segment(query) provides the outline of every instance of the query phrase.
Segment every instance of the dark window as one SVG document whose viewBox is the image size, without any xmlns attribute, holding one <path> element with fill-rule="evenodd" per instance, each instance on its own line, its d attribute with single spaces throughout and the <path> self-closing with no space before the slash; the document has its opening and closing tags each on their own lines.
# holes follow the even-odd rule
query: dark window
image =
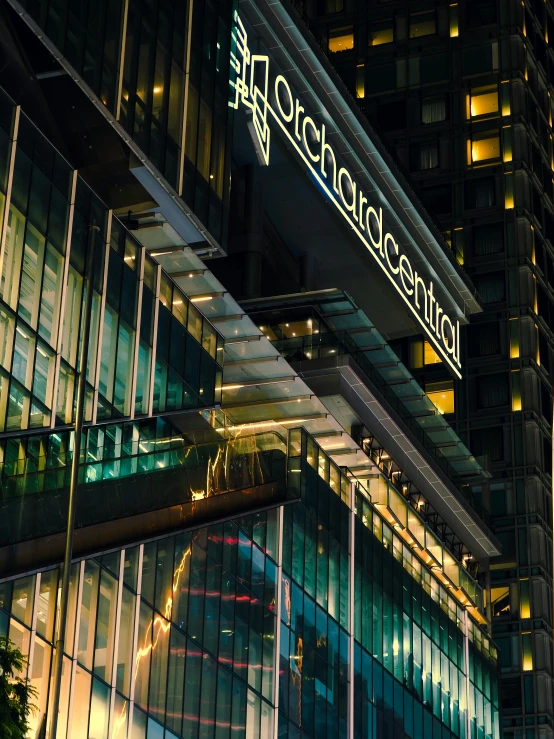
<svg viewBox="0 0 554 739">
<path fill-rule="evenodd" d="M 452 191 L 450 185 L 444 185 L 430 188 L 426 188 L 421 191 L 421 200 L 431 214 L 441 214 L 451 212 L 452 206 Z"/>
<path fill-rule="evenodd" d="M 498 322 L 490 322 L 492 323 L 477 324 L 469 327 L 468 346 L 469 356 L 472 358 L 491 355 L 500 353 L 500 331 Z"/>
<path fill-rule="evenodd" d="M 410 148 L 410 169 L 413 171 L 419 171 L 433 169 L 439 167 L 439 158 L 438 145 L 436 141 L 413 144 Z"/>
<path fill-rule="evenodd" d="M 473 231 L 474 256 L 483 256 L 503 252 L 504 250 L 504 231 L 502 222 L 494 224 L 488 224 L 475 227 Z"/>
<path fill-rule="evenodd" d="M 466 17 L 468 29 L 496 23 L 496 0 L 472 0 L 466 4 Z"/>
<path fill-rule="evenodd" d="M 432 35 L 436 33 L 436 16 L 435 11 L 426 11 L 422 12 L 410 14 L 409 25 L 409 38 L 418 38 L 424 36 Z"/>
<path fill-rule="evenodd" d="M 406 104 L 404 100 L 395 102 L 379 105 L 377 112 L 377 125 L 385 133 L 391 130 L 398 130 L 406 127 Z"/>
<path fill-rule="evenodd" d="M 387 64 L 385 65 L 377 66 L 373 68 L 371 74 L 369 74 L 366 83 L 366 89 L 368 93 L 377 93 L 395 90 L 396 88 L 396 64 Z"/>
<path fill-rule="evenodd" d="M 495 373 L 497 374 L 484 375 L 477 378 L 478 388 L 478 402 L 479 408 L 489 408 L 509 405 L 510 400 L 509 395 L 509 383 L 507 373 Z"/>
<path fill-rule="evenodd" d="M 420 75 L 421 83 L 423 84 L 444 81 L 449 79 L 449 56 L 444 52 L 439 54 L 427 55 L 421 57 Z"/>
<path fill-rule="evenodd" d="M 484 304 L 496 303 L 505 300 L 505 278 L 504 273 L 491 273 L 484 275 L 479 275 L 475 276 L 473 281 Z"/>
<path fill-rule="evenodd" d="M 447 116 L 446 96 L 440 95 L 442 96 L 437 96 L 425 98 L 422 101 L 422 105 L 421 120 L 423 124 L 430 124 L 445 121 Z"/>
<path fill-rule="evenodd" d="M 503 429 L 500 427 L 492 427 L 484 429 L 476 429 L 471 432 L 471 438 L 470 447 L 475 456 L 479 457 L 483 456 L 487 456 L 490 461 L 503 461 L 504 457 L 503 438 Z"/>
<path fill-rule="evenodd" d="M 326 14 L 337 13 L 342 11 L 344 6 L 343 0 L 319 0 L 319 12 L 322 14 Z"/>
<path fill-rule="evenodd" d="M 495 192 L 495 180 L 493 176 L 488 178 L 474 179 L 466 181 L 464 190 L 465 194 L 465 208 L 469 209 L 486 208 L 494 206 L 496 201 Z"/>
<path fill-rule="evenodd" d="M 490 72 L 492 69 L 492 53 L 490 43 L 489 45 L 472 47 L 464 49 L 462 53 L 462 64 L 463 76 L 468 76 Z"/>
<path fill-rule="evenodd" d="M 379 21 L 371 24 L 369 29 L 368 38 L 368 46 L 376 46 L 393 42 L 394 40 L 394 23 L 392 18 Z"/>
</svg>

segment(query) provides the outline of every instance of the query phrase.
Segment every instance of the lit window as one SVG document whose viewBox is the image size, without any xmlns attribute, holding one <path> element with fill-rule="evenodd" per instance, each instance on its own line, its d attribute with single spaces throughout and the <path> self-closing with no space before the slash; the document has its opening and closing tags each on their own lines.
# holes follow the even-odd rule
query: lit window
<svg viewBox="0 0 554 739">
<path fill-rule="evenodd" d="M 474 163 L 499 159 L 500 157 L 500 139 L 498 135 L 489 135 L 485 137 L 471 140 L 471 162 Z"/>
<path fill-rule="evenodd" d="M 440 414 L 449 414 L 454 412 L 455 405 L 454 402 L 454 392 L 453 381 L 443 381 L 445 382 L 427 383 L 425 389 L 427 396 L 435 406 Z"/>
<path fill-rule="evenodd" d="M 528 632 L 526 633 L 522 633 L 522 657 L 523 655 L 522 665 L 523 671 L 533 671 L 533 661 L 532 638 L 532 634 Z"/>
<path fill-rule="evenodd" d="M 468 96 L 469 100 L 469 117 L 472 118 L 498 113 L 499 109 L 499 104 L 498 91 L 496 86 L 492 87 L 488 87 L 475 90 Z"/>
<path fill-rule="evenodd" d="M 436 19 L 434 11 L 429 11 L 410 15 L 409 38 L 416 38 L 424 36 L 432 35 L 436 33 Z"/>
<path fill-rule="evenodd" d="M 329 40 L 329 51 L 335 53 L 351 50 L 354 48 L 354 39 L 353 26 L 338 28 L 330 31 Z"/>
<path fill-rule="evenodd" d="M 529 589 L 529 580 L 526 578 L 522 578 L 520 581 L 520 618 L 526 619 L 531 617 L 530 596 Z"/>
<path fill-rule="evenodd" d="M 451 3 L 450 8 L 450 37 L 459 37 L 458 11 L 458 3 Z"/>
<path fill-rule="evenodd" d="M 430 343 L 428 341 L 424 341 L 424 364 L 427 365 L 441 363 L 442 361 L 441 359 Z"/>
<path fill-rule="evenodd" d="M 356 80 L 356 93 L 358 98 L 365 98 L 365 65 L 360 63 L 357 67 Z"/>
<path fill-rule="evenodd" d="M 368 42 L 369 46 L 375 46 L 394 42 L 394 36 L 393 23 L 392 18 L 372 24 L 370 28 L 368 36 Z"/>
<path fill-rule="evenodd" d="M 498 616 L 505 615 L 510 613 L 510 597 L 509 586 L 503 586 L 499 587 L 495 587 L 491 588 L 491 603 L 493 616 Z"/>
</svg>

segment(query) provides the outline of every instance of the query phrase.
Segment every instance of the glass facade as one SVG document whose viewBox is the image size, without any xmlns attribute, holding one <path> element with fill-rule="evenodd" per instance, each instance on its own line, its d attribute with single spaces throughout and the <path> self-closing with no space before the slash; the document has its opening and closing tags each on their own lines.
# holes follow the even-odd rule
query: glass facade
<svg viewBox="0 0 554 739">
<path fill-rule="evenodd" d="M 169 184 L 186 201 L 217 241 L 226 241 L 232 130 L 231 110 L 227 105 L 231 26 L 234 0 L 179 1 L 125 0 L 87 2 L 24 0 L 22 5 L 49 40 L 119 123 Z"/>
<path fill-rule="evenodd" d="M 90 224 L 97 225 L 94 289 L 87 373 L 87 399 L 86 420 L 95 422 L 212 406 L 220 400 L 223 339 L 139 244 L 21 112 L 4 96 L 2 100 L 4 111 L 0 141 L 4 174 L 0 177 L 2 232 L 0 295 L 0 432 L 60 427 L 73 423 L 75 380 L 83 304 L 83 274 Z M 12 170 L 4 170 L 10 161 Z"/>
<path fill-rule="evenodd" d="M 400 735 L 479 739 L 499 738 L 495 648 L 470 616 L 439 583 L 432 570 L 418 563 L 360 486 L 356 488 L 307 433 L 297 429 L 288 433 L 288 489 L 301 498 L 289 505 L 110 552 L 73 564 L 58 736 L 101 738 L 245 737 L 347 737 L 351 726 L 355 738 Z M 33 718 L 33 730 L 45 719 L 52 648 L 56 636 L 58 569 L 0 583 L 0 627 L 29 657 L 28 675 L 39 692 L 39 711 Z"/>
</svg>

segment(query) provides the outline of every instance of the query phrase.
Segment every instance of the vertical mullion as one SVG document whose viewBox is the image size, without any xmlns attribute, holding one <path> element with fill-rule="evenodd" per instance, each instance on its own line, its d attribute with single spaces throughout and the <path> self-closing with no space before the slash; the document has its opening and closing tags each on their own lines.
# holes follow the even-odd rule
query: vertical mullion
<svg viewBox="0 0 554 739">
<path fill-rule="evenodd" d="M 183 110 L 182 129 L 180 157 L 178 176 L 178 181 L 177 192 L 182 197 L 183 188 L 184 174 L 186 137 L 190 74 L 191 44 L 192 40 L 193 0 L 188 0 L 188 17 L 185 66 L 185 82 Z"/>
<path fill-rule="evenodd" d="M 277 553 L 277 586 L 275 610 L 276 616 L 274 647 L 274 678 L 273 693 L 274 715 L 274 723 L 273 738 L 277 739 L 278 735 L 279 713 L 279 684 L 280 668 L 281 620 L 280 616 L 281 608 L 282 575 L 283 547 L 284 517 L 284 506 L 278 507 L 278 530 Z"/>
<path fill-rule="evenodd" d="M 106 241 L 104 245 L 104 252 L 103 256 L 104 262 L 104 267 L 102 281 L 102 292 L 100 298 L 100 307 L 98 319 L 99 324 L 98 335 L 98 344 L 96 362 L 96 367 L 94 381 L 94 393 L 93 398 L 92 421 L 93 426 L 97 421 L 98 399 L 102 352 L 102 345 L 104 322 L 106 298 L 108 268 L 109 262 L 111 231 L 113 213 L 110 209 L 108 213 L 107 226 Z"/>
<path fill-rule="evenodd" d="M 466 701 L 466 737 L 470 738 L 471 734 L 470 696 L 471 687 L 470 682 L 469 651 L 469 616 L 467 610 L 464 609 L 463 628 L 464 650 L 465 685 Z"/>
<path fill-rule="evenodd" d="M 55 429 L 59 384 L 59 375 L 60 371 L 64 324 L 65 309 L 65 305 L 67 294 L 67 284 L 70 260 L 72 235 L 74 220 L 76 190 L 78 175 L 77 170 L 73 170 L 70 191 L 70 197 L 68 219 L 68 224 L 61 291 L 59 312 L 58 333 L 56 345 L 56 356 L 53 389 L 53 406 L 50 427 Z"/>
<path fill-rule="evenodd" d="M 349 645 L 348 652 L 349 666 L 348 664 L 349 682 L 348 709 L 347 731 L 349 739 L 353 739 L 354 735 L 354 712 L 355 708 L 354 693 L 355 684 L 354 661 L 354 629 L 355 601 L 354 597 L 355 575 L 355 504 L 356 486 L 354 482 L 350 483 L 350 525 L 349 548 L 349 609 L 348 618 L 349 632 L 348 639 Z"/>
<path fill-rule="evenodd" d="M 124 70 L 126 47 L 126 41 L 128 18 L 129 0 L 124 0 L 124 5 L 122 13 L 122 25 L 120 51 L 120 56 L 117 75 L 116 92 L 115 106 L 114 109 L 115 119 L 119 121 L 121 110 L 121 102 Z"/>
</svg>

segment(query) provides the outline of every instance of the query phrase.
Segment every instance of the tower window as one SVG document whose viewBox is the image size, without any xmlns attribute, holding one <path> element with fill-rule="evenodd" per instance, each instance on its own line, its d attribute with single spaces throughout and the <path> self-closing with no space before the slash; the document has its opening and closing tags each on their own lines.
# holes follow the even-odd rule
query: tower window
<svg viewBox="0 0 554 739">
<path fill-rule="evenodd" d="M 354 34 L 352 26 L 338 28 L 329 30 L 329 51 L 333 53 L 338 53 L 354 49 Z"/>
</svg>

